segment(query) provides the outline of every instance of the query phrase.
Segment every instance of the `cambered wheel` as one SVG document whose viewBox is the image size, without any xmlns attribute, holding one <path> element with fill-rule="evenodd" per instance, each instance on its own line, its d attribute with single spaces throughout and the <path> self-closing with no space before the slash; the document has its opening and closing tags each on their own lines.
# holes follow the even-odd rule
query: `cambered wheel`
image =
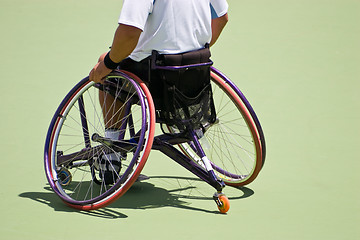
<svg viewBox="0 0 360 240">
<path fill-rule="evenodd" d="M 136 180 L 144 166 L 150 152 L 153 143 L 155 124 L 155 111 L 152 98 L 145 84 L 133 74 L 123 71 L 117 71 L 110 74 L 104 84 L 99 84 L 89 81 L 88 77 L 79 82 L 66 96 L 55 113 L 50 125 L 46 139 L 45 150 L 45 170 L 48 181 L 55 193 L 66 203 L 72 207 L 84 210 L 93 210 L 106 206 L 124 194 Z M 117 115 L 113 110 L 122 111 L 121 118 L 111 120 L 123 123 L 121 137 L 116 141 L 106 139 L 104 134 L 105 124 L 104 120 L 110 114 Z M 112 107 L 106 110 L 104 104 L 100 104 L 99 97 L 100 93 L 108 101 L 112 101 L 111 106 L 120 106 L 119 109 Z M 108 154 L 117 154 L 122 163 L 116 163 L 108 158 Z M 111 171 L 112 177 L 107 173 L 102 172 L 101 164 L 105 166 L 107 171 Z M 106 174 L 106 181 L 102 179 Z"/>
</svg>

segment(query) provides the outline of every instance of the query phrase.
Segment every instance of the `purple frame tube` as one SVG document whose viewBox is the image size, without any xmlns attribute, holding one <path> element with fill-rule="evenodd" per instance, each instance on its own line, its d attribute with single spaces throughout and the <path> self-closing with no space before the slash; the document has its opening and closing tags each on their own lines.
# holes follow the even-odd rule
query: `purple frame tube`
<svg viewBox="0 0 360 240">
<path fill-rule="evenodd" d="M 90 142 L 89 131 L 87 122 L 86 118 L 87 120 L 85 109 L 83 96 L 81 96 L 78 100 L 79 109 L 80 111 L 80 115 L 82 126 L 84 138 L 85 146 L 86 148 L 90 148 L 91 146 Z"/>
<path fill-rule="evenodd" d="M 169 157 L 176 162 L 186 169 L 188 170 L 210 185 L 214 187 L 216 190 L 220 192 L 224 187 L 225 186 L 218 181 L 213 178 L 213 176 L 199 166 L 193 161 L 186 156 L 170 144 L 162 139 L 161 139 L 163 135 L 154 138 L 154 142 L 152 148 L 153 149 L 161 151 L 164 154 Z"/>
</svg>

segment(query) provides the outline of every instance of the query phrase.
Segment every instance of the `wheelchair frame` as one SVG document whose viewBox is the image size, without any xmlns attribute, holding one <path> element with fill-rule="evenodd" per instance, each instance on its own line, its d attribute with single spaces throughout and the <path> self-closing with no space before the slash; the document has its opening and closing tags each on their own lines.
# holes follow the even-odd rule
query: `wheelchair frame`
<svg viewBox="0 0 360 240">
<path fill-rule="evenodd" d="M 104 137 L 96 133 L 90 136 L 87 115 L 84 105 L 84 100 L 81 95 L 77 100 L 80 116 L 85 147 L 79 151 L 64 155 L 57 148 L 57 139 L 64 120 L 63 112 L 72 97 L 88 79 L 86 78 L 72 89 L 60 105 L 53 118 L 47 135 L 45 147 L 45 171 L 50 185 L 58 196 L 69 206 L 83 210 L 93 210 L 106 206 L 124 194 L 136 180 L 144 165 L 151 149 L 158 150 L 216 189 L 216 192 L 213 197 L 220 212 L 224 213 L 229 210 L 229 201 L 222 192 L 225 185 L 240 186 L 250 183 L 256 178 L 264 163 L 266 154 L 265 139 L 259 120 L 250 104 L 242 93 L 234 83 L 216 68 L 211 67 L 211 77 L 224 85 L 229 97 L 236 100 L 243 115 L 246 120 L 254 140 L 256 159 L 254 167 L 244 181 L 240 183 L 225 182 L 219 175 L 225 175 L 229 178 L 240 179 L 242 176 L 226 171 L 209 160 L 204 151 L 195 130 L 188 126 L 186 134 L 164 134 L 154 137 L 155 112 L 149 114 L 151 123 L 147 126 L 143 123 L 138 133 L 131 127 L 134 120 L 130 117 L 121 125 L 125 130 L 129 126 L 129 134 L 133 137 L 129 140 L 115 141 Z M 94 163 L 101 154 L 98 150 L 103 146 L 107 146 L 108 151 L 134 151 L 134 155 L 145 149 L 136 146 L 144 141 L 151 148 L 147 148 L 139 161 L 139 167 L 135 170 L 128 168 L 126 173 L 131 177 L 124 179 L 120 176 L 117 182 L 103 193 L 91 199 L 91 202 L 75 199 L 67 193 L 65 187 L 71 183 L 71 174 L 68 169 L 79 167 L 90 166 L 92 179 L 96 184 L 102 184 L 96 177 Z M 138 102 L 142 103 L 142 108 L 154 108 L 150 94 L 142 82 L 132 73 L 121 71 L 122 76 L 132 81 L 135 89 L 138 94 Z M 185 66 L 159 66 L 159 69 L 174 70 L 181 68 L 187 68 L 211 65 L 212 62 Z M 178 149 L 173 146 L 187 144 L 192 151 L 196 152 L 202 163 L 196 161 L 182 148 Z M 131 116 L 131 103 L 124 114 Z M 151 131 L 148 138 L 141 132 L 147 130 Z M 93 148 L 91 142 L 101 144 Z M 101 89 L 101 85 L 95 83 L 94 87 Z M 146 117 L 142 112 L 142 118 Z M 118 188 L 124 190 L 118 192 Z M 131 162 L 131 164 L 138 164 L 135 162 Z M 147 106 L 144 101 L 148 101 Z"/>
</svg>

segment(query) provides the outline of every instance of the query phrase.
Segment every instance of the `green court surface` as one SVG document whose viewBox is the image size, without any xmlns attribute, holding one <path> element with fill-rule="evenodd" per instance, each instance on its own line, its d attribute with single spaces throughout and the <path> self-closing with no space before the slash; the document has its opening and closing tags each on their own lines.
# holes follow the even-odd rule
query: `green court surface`
<svg viewBox="0 0 360 240">
<path fill-rule="evenodd" d="M 279 0 L 271 1 L 229 0 L 229 23 L 219 41 L 212 50 L 214 64 L 236 82 L 253 106 L 263 127 L 267 143 L 267 159 L 262 171 L 254 182 L 242 189 L 225 188 L 224 192 L 230 197 L 231 208 L 227 215 L 217 214 L 217 208 L 212 199 L 213 189 L 158 152 L 151 153 L 143 173 L 151 177 L 148 181 L 135 184 L 125 195 L 112 205 L 98 211 L 82 212 L 66 207 L 49 188 L 43 169 L 43 150 L 46 133 L 53 113 L 64 96 L 77 82 L 88 74 L 100 55 L 110 46 L 121 7 L 122 0 L 87 1 L 61 0 L 0 0 L 0 57 L 1 100 L 0 149 L 1 153 L 0 210 L 0 237 L 5 240 L 18 239 L 41 240 L 55 239 L 220 239 L 332 239 L 353 240 L 360 239 L 360 195 L 359 191 L 360 109 L 360 0 Z"/>
</svg>

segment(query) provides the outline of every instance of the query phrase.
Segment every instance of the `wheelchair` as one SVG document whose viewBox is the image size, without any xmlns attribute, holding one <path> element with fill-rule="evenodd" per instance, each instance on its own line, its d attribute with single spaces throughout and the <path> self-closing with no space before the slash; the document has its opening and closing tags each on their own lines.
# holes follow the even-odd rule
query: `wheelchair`
<svg viewBox="0 0 360 240">
<path fill-rule="evenodd" d="M 122 196 L 137 180 L 152 150 L 158 150 L 216 189 L 213 197 L 220 213 L 226 213 L 231 205 L 223 190 L 225 186 L 240 187 L 248 184 L 255 180 L 264 164 L 266 152 L 264 135 L 259 121 L 252 107 L 238 87 L 224 74 L 214 67 L 209 65 L 214 115 L 212 121 L 200 121 L 201 124 L 193 124 L 187 118 L 183 121 L 175 120 L 171 123 L 159 119 L 152 96 L 146 84 L 133 73 L 122 70 L 116 70 L 109 74 L 103 84 L 95 83 L 85 77 L 67 94 L 57 109 L 51 121 L 46 138 L 44 154 L 44 162 L 46 177 L 53 191 L 69 206 L 81 210 L 94 210 L 107 206 Z M 120 101 L 122 115 L 119 139 L 106 138 L 104 121 L 105 115 L 114 113 L 104 112 L 99 100 L 99 92 L 115 103 Z M 103 181 L 103 171 L 99 166 L 102 161 L 106 161 L 106 155 L 112 153 L 121 154 L 121 163 L 112 174 L 113 181 Z M 199 63 L 189 66 L 168 66 L 164 68 L 173 69 L 197 67 Z M 155 124 L 161 124 L 162 133 L 155 135 Z M 114 169 L 113 162 L 107 161 L 107 167 Z"/>
</svg>

